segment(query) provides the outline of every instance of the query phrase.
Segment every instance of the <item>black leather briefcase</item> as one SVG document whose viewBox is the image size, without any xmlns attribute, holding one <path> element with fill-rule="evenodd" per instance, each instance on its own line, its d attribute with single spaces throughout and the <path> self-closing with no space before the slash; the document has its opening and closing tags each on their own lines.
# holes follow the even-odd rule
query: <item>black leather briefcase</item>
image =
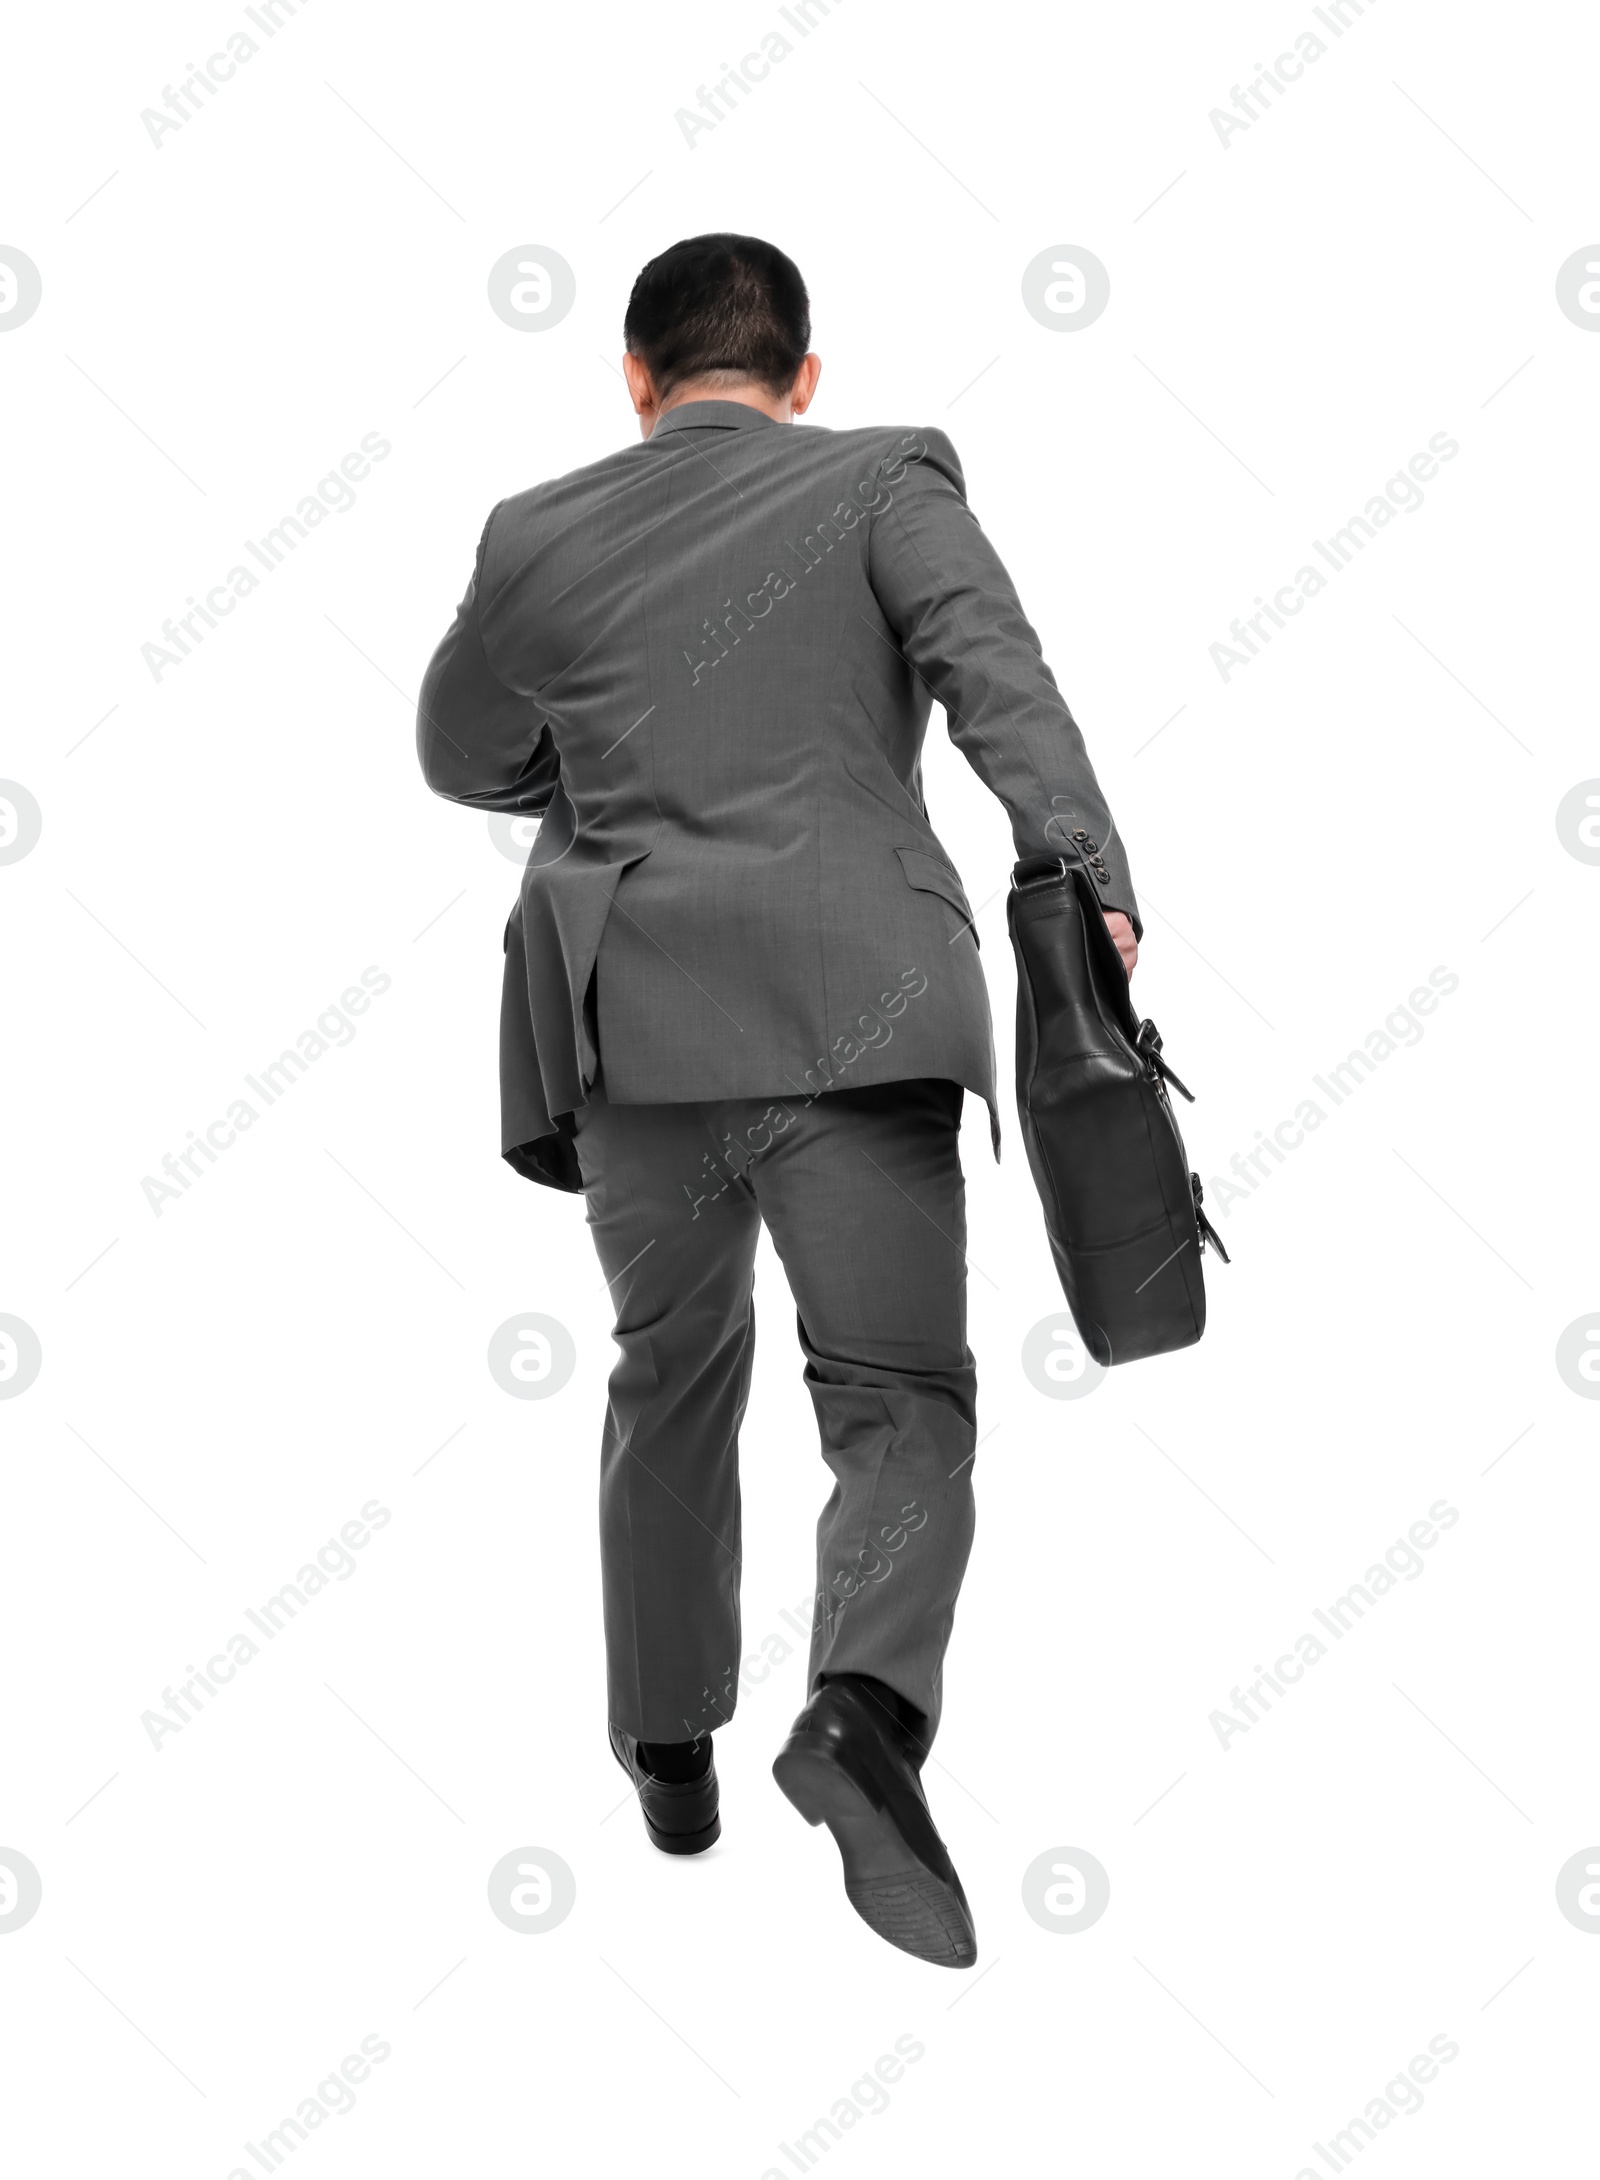
<svg viewBox="0 0 1600 2180">
<path fill-rule="evenodd" d="M 1018 969 L 1017 1094 L 1021 1128 L 1064 1294 L 1085 1346 L 1097 1362 L 1108 1366 L 1174 1350 L 1198 1341 L 1207 1321 L 1201 1252 L 1208 1243 L 1227 1262 L 1227 1253 L 1201 1207 L 1201 1178 L 1190 1169 L 1167 1087 L 1193 1100 L 1161 1055 L 1161 1038 L 1153 1023 L 1134 1013 L 1127 976 L 1087 871 L 1077 864 L 1045 857 L 1017 864 L 1008 901 L 1008 920 Z"/>
</svg>

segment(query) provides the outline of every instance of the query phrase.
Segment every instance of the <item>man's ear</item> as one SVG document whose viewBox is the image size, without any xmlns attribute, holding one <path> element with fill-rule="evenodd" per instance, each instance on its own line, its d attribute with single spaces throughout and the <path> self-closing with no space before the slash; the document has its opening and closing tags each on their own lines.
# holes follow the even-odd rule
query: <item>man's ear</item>
<svg viewBox="0 0 1600 2180">
<path fill-rule="evenodd" d="M 657 395 L 650 372 L 642 360 L 629 352 L 625 352 L 622 359 L 623 373 L 634 409 L 641 416 L 657 407 Z"/>
<path fill-rule="evenodd" d="M 809 351 L 802 361 L 790 392 L 790 407 L 794 417 L 803 414 L 813 399 L 822 367 L 820 355 Z"/>
</svg>

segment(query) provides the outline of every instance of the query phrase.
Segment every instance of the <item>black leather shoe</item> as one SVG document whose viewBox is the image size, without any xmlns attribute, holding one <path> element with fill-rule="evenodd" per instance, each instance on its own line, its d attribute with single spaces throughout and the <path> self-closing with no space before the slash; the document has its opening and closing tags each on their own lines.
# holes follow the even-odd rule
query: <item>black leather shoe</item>
<svg viewBox="0 0 1600 2180">
<path fill-rule="evenodd" d="M 851 1674 L 828 1680 L 801 1712 L 772 1769 L 783 1792 L 812 1826 L 827 1823 L 841 1852 L 847 1898 L 864 1921 L 885 1941 L 923 1960 L 954 1968 L 971 1967 L 977 1956 L 975 1929 L 962 1886 L 933 1822 L 917 1772 L 920 1748 L 903 1725 Z"/>
<path fill-rule="evenodd" d="M 611 1724 L 608 1735 L 613 1752 L 634 1783 L 650 1840 L 662 1852 L 681 1855 L 700 1853 L 714 1844 L 720 1835 L 719 1792 L 713 1756 L 703 1777 L 680 1784 L 655 1777 L 641 1762 L 640 1743 Z"/>
</svg>

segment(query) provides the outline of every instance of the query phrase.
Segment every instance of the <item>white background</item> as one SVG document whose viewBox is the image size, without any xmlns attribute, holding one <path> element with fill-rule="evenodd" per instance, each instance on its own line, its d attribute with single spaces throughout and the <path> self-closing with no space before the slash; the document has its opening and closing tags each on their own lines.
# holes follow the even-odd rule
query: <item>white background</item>
<svg viewBox="0 0 1600 2180">
<path fill-rule="evenodd" d="M 1557 1337 L 1593 1309 L 1593 868 L 1561 846 L 1556 804 L 1597 772 L 1593 648 L 1596 339 L 1556 308 L 1556 269 L 1594 239 L 1592 26 L 1578 9 L 1373 5 L 1336 41 L 1304 5 L 1048 12 L 840 5 L 803 40 L 763 3 L 706 10 L 401 9 L 314 0 L 157 150 L 139 115 L 247 19 L 208 5 L 23 12 L 8 33 L 4 232 L 43 274 L 39 312 L 0 341 L 7 430 L 8 777 L 44 812 L 39 846 L 2 870 L 9 1113 L 2 1309 L 37 1332 L 44 1367 L 3 1417 L 5 1713 L 0 1842 L 42 1872 L 41 1910 L 0 1942 L 6 2125 L 29 2176 L 143 2173 L 221 2180 L 369 2034 L 392 2054 L 289 2161 L 311 2173 L 762 2174 L 904 2035 L 926 2055 L 820 2158 L 830 2171 L 1295 2174 L 1438 2034 L 1460 2054 L 1361 2159 L 1391 2175 L 1568 2169 L 1590 2136 L 1596 1938 L 1557 1911 L 1556 1871 L 1600 1837 L 1594 1707 L 1595 1410 L 1557 1375 Z M 624 442 L 620 317 L 638 266 L 676 238 L 716 227 L 770 236 L 808 276 L 824 373 L 810 422 L 943 427 L 1078 716 L 1128 843 L 1148 929 L 1135 991 L 1201 1102 L 1182 1111 L 1196 1165 L 1218 1178 L 1439 965 L 1460 987 L 1287 1161 L 1226 1209 L 1205 1342 L 1058 1401 L 1023 1376 L 1023 1336 L 1062 1306 L 1011 1111 L 1006 823 L 933 723 L 928 803 L 979 911 L 1007 1102 L 1004 1164 L 968 1101 L 971 1336 L 980 1367 L 979 1525 L 929 1791 L 977 1915 L 980 1977 L 954 1978 L 890 1951 L 847 1910 L 830 1842 L 799 1823 L 766 1768 L 804 1694 L 800 1639 L 718 1738 L 726 1836 L 698 1861 L 654 1854 L 605 1744 L 594 1493 L 610 1323 L 580 1206 L 518 1180 L 496 1155 L 500 935 L 517 879 L 482 818 L 430 798 L 412 757 L 413 696 L 495 500 Z M 749 1652 L 807 1597 L 823 1472 L 779 1269 L 764 1253 L 744 1477 Z M 157 1753 L 140 1719 L 372 1498 L 393 1518 L 303 1616 Z M 336 1049 L 157 1218 L 140 1186 L 370 964 L 393 983 Z M 1278 1707 L 1223 1751 L 1209 1717 L 1442 1497 L 1460 1520 Z M 1460 454 L 1260 656 L 1224 683 L 1208 650 L 1441 431 Z M 370 432 L 393 451 L 286 563 L 158 684 L 140 651 Z M 571 1328 L 577 1372 L 548 1403 L 509 1399 L 485 1367 L 492 1330 L 531 1309 Z M 521 333 L 487 307 L 488 266 L 521 243 L 559 250 L 578 280 L 564 323 Z M 1104 260 L 1112 301 L 1092 328 L 1048 330 L 1022 308 L 1022 268 L 1063 242 Z M 545 1934 L 512 1932 L 488 1912 L 489 1868 L 525 1845 L 571 1866 L 577 1906 Z M 1105 1864 L 1110 1909 L 1076 1936 L 1026 1915 L 1022 1870 L 1066 1846 Z M 673 114 L 775 26 L 795 48 L 741 108 L 689 147 Z M 1225 148 L 1207 113 L 1309 27 L 1329 50 Z"/>
</svg>

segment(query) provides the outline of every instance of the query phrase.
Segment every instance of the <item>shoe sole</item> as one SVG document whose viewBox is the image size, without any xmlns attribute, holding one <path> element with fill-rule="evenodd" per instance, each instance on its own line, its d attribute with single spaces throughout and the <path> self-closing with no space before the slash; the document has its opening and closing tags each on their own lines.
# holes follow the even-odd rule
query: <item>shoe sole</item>
<svg viewBox="0 0 1600 2180">
<path fill-rule="evenodd" d="M 966 1905 L 945 1881 L 921 1863 L 890 1817 L 876 1808 L 837 1757 L 832 1743 L 820 1736 L 794 1735 L 774 1763 L 773 1776 L 786 1797 L 811 1826 L 828 1825 L 841 1854 L 847 1900 L 865 1923 L 884 1941 L 930 1964 L 960 1969 L 972 1966 L 977 1956 L 975 1932 Z"/>
<path fill-rule="evenodd" d="M 645 1829 L 652 1844 L 660 1851 L 674 1855 L 692 1855 L 705 1851 L 719 1839 L 721 1832 L 720 1811 L 704 1829 L 690 1833 L 671 1833 L 660 1830 L 646 1816 Z"/>
</svg>

